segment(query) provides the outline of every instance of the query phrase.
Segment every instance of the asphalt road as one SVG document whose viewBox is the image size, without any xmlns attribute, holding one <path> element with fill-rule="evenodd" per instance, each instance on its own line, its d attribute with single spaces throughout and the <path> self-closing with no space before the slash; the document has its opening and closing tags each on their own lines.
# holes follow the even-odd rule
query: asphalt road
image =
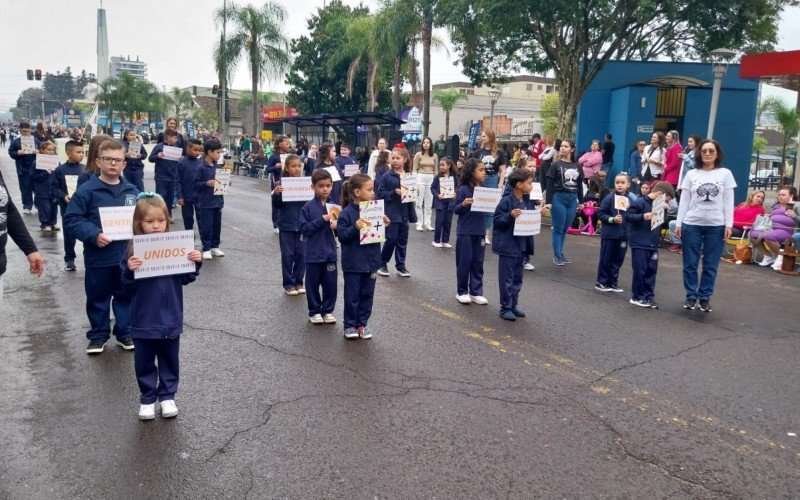
<svg viewBox="0 0 800 500">
<path fill-rule="evenodd" d="M 0 306 L 0 498 L 83 498 L 410 497 L 446 498 L 615 497 L 793 497 L 800 491 L 800 373 L 799 280 L 753 266 L 721 265 L 713 314 L 683 311 L 680 256 L 663 251 L 656 291 L 661 310 L 643 310 L 628 304 L 628 294 L 601 294 L 593 290 L 599 238 L 570 236 L 565 250 L 574 263 L 561 269 L 550 264 L 549 231 L 537 240 L 536 272 L 526 272 L 520 302 L 529 317 L 511 324 L 497 317 L 496 256 L 487 255 L 485 284 L 490 306 L 460 305 L 454 300 L 454 252 L 430 247 L 431 234 L 412 231 L 408 264 L 412 278 L 379 278 L 371 326 L 376 336 L 370 341 L 344 341 L 338 327 L 309 325 L 304 298 L 282 295 L 277 238 L 271 231 L 266 187 L 262 181 L 237 178 L 223 212 L 222 247 L 228 256 L 205 263 L 197 282 L 187 287 L 178 418 L 140 423 L 137 418 L 138 398 L 132 355 L 111 344 L 101 356 L 86 356 L 83 271 L 64 273 L 60 234 L 40 235 L 35 215 L 25 217 L 49 265 L 41 280 L 24 273 L 25 259 L 11 242 L 5 301 Z M 17 192 L 12 162 L 2 151 L 0 165 L 12 192 Z M 630 286 L 630 269 L 627 261 L 620 282 Z M 341 290 L 336 316 L 341 319 Z"/>
</svg>

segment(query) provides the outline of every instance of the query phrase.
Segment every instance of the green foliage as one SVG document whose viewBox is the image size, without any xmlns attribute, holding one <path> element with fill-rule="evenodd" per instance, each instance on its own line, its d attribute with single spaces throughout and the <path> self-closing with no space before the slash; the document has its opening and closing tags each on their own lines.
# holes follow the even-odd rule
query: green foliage
<svg viewBox="0 0 800 500">
<path fill-rule="evenodd" d="M 705 58 L 709 51 L 721 47 L 748 53 L 769 50 L 774 46 L 777 36 L 777 21 L 783 8 L 798 4 L 798 0 L 675 0 L 671 2 L 656 2 L 652 0 L 557 0 L 519 3 L 515 0 L 440 0 L 439 19 L 448 26 L 466 75 L 477 85 L 493 82 L 508 74 L 509 68 L 521 68 L 533 72 L 553 71 L 560 91 L 559 110 L 559 133 L 563 136 L 571 133 L 581 96 L 606 62 L 611 59 L 634 60 Z"/>
<path fill-rule="evenodd" d="M 753 144 L 752 148 L 753 154 L 758 154 L 762 153 L 769 144 L 768 143 L 767 139 L 762 136 L 756 135 L 753 140 Z"/>
<path fill-rule="evenodd" d="M 19 110 L 18 113 L 26 118 L 32 118 L 41 117 L 42 104 L 42 100 L 45 100 L 44 104 L 45 114 L 51 114 L 62 107 L 58 102 L 46 101 L 53 98 L 47 91 L 41 88 L 29 88 L 22 91 L 16 102 L 16 108 Z"/>
<path fill-rule="evenodd" d="M 160 92 L 153 83 L 133 76 L 127 72 L 122 72 L 119 77 L 110 77 L 101 84 L 98 99 L 102 107 L 108 111 L 109 117 L 109 123 L 113 123 L 113 112 L 119 114 L 123 123 L 127 120 L 131 127 L 139 112 L 159 112 L 165 109 L 167 100 L 166 96 Z"/>
<path fill-rule="evenodd" d="M 542 129 L 545 135 L 550 134 L 556 135 L 558 132 L 559 94 L 556 92 L 548 94 L 543 98 L 541 106 L 541 117 L 543 121 Z"/>
<path fill-rule="evenodd" d="M 784 175 L 789 144 L 796 140 L 800 127 L 800 120 L 796 108 L 789 106 L 781 99 L 773 96 L 768 98 L 763 101 L 760 107 L 759 113 L 768 113 L 777 122 L 779 131 L 783 136 L 781 148 L 782 156 L 779 174 L 782 180 Z"/>
<path fill-rule="evenodd" d="M 292 41 L 291 51 L 294 55 L 294 61 L 286 81 L 291 88 L 287 95 L 288 103 L 302 114 L 312 114 L 363 110 L 367 109 L 367 65 L 360 65 L 352 74 L 352 92 L 348 94 L 348 72 L 355 58 L 347 56 L 352 53 L 347 40 L 348 26 L 356 19 L 369 14 L 368 8 L 362 7 L 351 8 L 336 0 L 329 3 L 326 8 L 320 9 L 308 19 L 308 34 Z M 386 109 L 390 108 L 391 96 L 388 83 L 391 79 L 391 68 L 383 67 L 377 70 L 375 81 L 382 84 L 376 87 L 377 108 Z"/>
<path fill-rule="evenodd" d="M 450 113 L 457 102 L 463 100 L 467 100 L 467 95 L 456 89 L 437 89 L 433 91 L 432 97 L 433 101 L 439 104 L 446 113 Z"/>
<path fill-rule="evenodd" d="M 193 104 L 192 95 L 188 90 L 173 86 L 169 93 L 166 95 L 172 112 L 174 109 L 174 116 L 180 119 L 186 117 L 186 112 Z"/>
<path fill-rule="evenodd" d="M 83 90 L 90 81 L 94 80 L 94 74 L 87 74 L 84 69 L 79 76 L 73 75 L 70 67 L 66 67 L 64 72 L 57 72 L 56 74 L 46 73 L 43 79 L 42 86 L 47 93 L 54 99 L 65 101 L 75 99 L 82 97 Z"/>
</svg>

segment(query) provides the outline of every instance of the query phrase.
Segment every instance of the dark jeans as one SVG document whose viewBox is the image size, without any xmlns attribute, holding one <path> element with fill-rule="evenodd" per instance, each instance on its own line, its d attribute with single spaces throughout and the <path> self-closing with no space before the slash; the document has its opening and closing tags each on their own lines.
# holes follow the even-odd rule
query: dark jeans
<svg viewBox="0 0 800 500">
<path fill-rule="evenodd" d="M 143 170 L 132 170 L 125 169 L 123 172 L 124 178 L 129 182 L 136 186 L 140 192 L 144 191 L 143 180 L 144 174 Z"/>
<path fill-rule="evenodd" d="M 279 235 L 279 244 L 281 252 L 282 278 L 283 286 L 285 290 L 303 286 L 303 278 L 306 270 L 305 259 L 305 242 L 300 231 L 281 231 Z"/>
<path fill-rule="evenodd" d="M 608 286 L 617 285 L 619 273 L 627 252 L 627 240 L 623 238 L 606 238 L 601 240 L 600 254 L 597 275 L 597 283 Z"/>
<path fill-rule="evenodd" d="M 683 224 L 681 238 L 683 253 L 683 278 L 687 300 L 709 300 L 713 294 L 718 267 L 725 243 L 724 238 L 724 226 L 699 226 Z M 702 255 L 702 272 L 698 287 L 698 269 Z"/>
<path fill-rule="evenodd" d="M 318 314 L 324 315 L 333 312 L 337 298 L 337 282 L 338 274 L 336 261 L 324 262 L 306 263 L 305 283 L 307 292 L 307 300 L 309 311 L 309 317 Z"/>
<path fill-rule="evenodd" d="M 192 230 L 194 226 L 195 215 L 197 215 L 198 222 L 200 217 L 198 209 L 193 202 L 188 201 L 184 200 L 184 204 L 181 208 L 182 217 L 185 230 Z"/>
<path fill-rule="evenodd" d="M 525 256 L 521 254 L 517 257 L 511 257 L 502 255 L 498 257 L 498 273 L 500 304 L 500 308 L 501 312 L 513 310 L 517 307 L 518 297 L 523 281 L 523 269 Z"/>
<path fill-rule="evenodd" d="M 434 241 L 438 243 L 448 243 L 450 238 L 450 234 L 452 222 L 453 211 L 445 209 L 436 209 Z"/>
<path fill-rule="evenodd" d="M 483 246 L 484 235 L 458 235 L 455 247 L 457 271 L 457 294 L 462 295 L 483 296 L 483 277 L 484 271 L 483 267 L 485 255 L 485 246 Z"/>
<path fill-rule="evenodd" d="M 632 283 L 632 298 L 635 300 L 654 300 L 654 292 L 658 267 L 658 250 L 645 248 L 632 248 L 631 251 L 632 272 L 633 276 Z"/>
<path fill-rule="evenodd" d="M 52 198 L 49 197 L 35 196 L 35 204 L 41 227 L 56 225 L 58 214 L 58 206 L 54 203 Z"/>
<path fill-rule="evenodd" d="M 59 203 L 61 213 L 64 243 L 65 257 L 64 255 L 65 262 L 74 261 L 76 258 L 75 247 L 77 239 L 71 230 L 64 224 L 63 225 L 64 216 L 68 206 L 65 202 Z"/>
</svg>

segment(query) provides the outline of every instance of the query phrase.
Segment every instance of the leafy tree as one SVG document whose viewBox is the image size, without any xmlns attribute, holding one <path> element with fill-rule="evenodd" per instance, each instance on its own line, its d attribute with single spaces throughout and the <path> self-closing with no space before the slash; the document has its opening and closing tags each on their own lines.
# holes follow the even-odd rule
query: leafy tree
<svg viewBox="0 0 800 500">
<path fill-rule="evenodd" d="M 42 88 L 29 88 L 22 91 L 16 102 L 16 108 L 20 110 L 19 114 L 27 118 L 35 119 L 41 115 L 42 109 L 42 103 L 44 99 L 44 112 L 49 115 L 62 108 L 59 103 L 52 101 L 53 97 L 48 92 Z"/>
<path fill-rule="evenodd" d="M 258 87 L 265 81 L 277 80 L 290 66 L 290 56 L 288 50 L 288 40 L 283 33 L 284 25 L 287 16 L 286 9 L 278 3 L 268 0 L 259 9 L 251 5 L 243 7 L 232 4 L 226 9 L 218 9 L 215 14 L 215 20 L 219 25 L 225 17 L 233 27 L 232 35 L 225 42 L 222 52 L 229 57 L 227 68 L 229 75 L 237 66 L 239 61 L 244 60 L 250 73 L 251 79 L 252 102 L 258 102 Z M 257 133 L 260 120 L 258 107 L 254 106 L 252 116 L 255 129 L 252 133 Z"/>
<path fill-rule="evenodd" d="M 455 89 L 437 89 L 433 91 L 433 101 L 438 103 L 443 109 L 445 113 L 445 136 L 449 138 L 450 113 L 457 102 L 461 100 L 467 100 L 467 95 Z"/>
<path fill-rule="evenodd" d="M 201 125 L 208 130 L 218 130 L 220 122 L 220 114 L 218 109 L 214 109 L 200 108 L 193 110 L 193 117 L 197 125 Z"/>
<path fill-rule="evenodd" d="M 185 110 L 189 108 L 193 105 L 192 95 L 188 90 L 173 86 L 168 95 L 169 103 L 172 108 L 176 117 L 182 117 L 186 114 Z"/>
<path fill-rule="evenodd" d="M 43 79 L 42 86 L 47 93 L 54 99 L 65 101 L 76 97 L 75 84 L 70 67 L 67 67 L 63 73 L 59 72 L 55 74 L 50 73 L 46 73 Z"/>
<path fill-rule="evenodd" d="M 352 8 L 343 4 L 340 0 L 334 0 L 311 16 L 307 22 L 307 34 L 292 41 L 294 61 L 286 82 L 291 87 L 287 95 L 288 103 L 302 114 L 313 114 L 364 110 L 366 106 L 366 91 L 367 74 L 365 68 L 361 68 L 353 74 L 352 94 L 347 91 L 347 77 L 352 58 L 335 56 L 345 51 L 347 26 L 352 19 L 369 14 L 369 10 L 362 6 Z M 388 109 L 391 102 L 387 84 L 377 88 L 377 108 Z M 389 82 L 392 76 L 386 71 L 380 81 Z"/>
<path fill-rule="evenodd" d="M 784 101 L 779 98 L 773 96 L 764 100 L 760 108 L 761 113 L 768 112 L 777 123 L 779 132 L 782 134 L 781 155 L 781 164 L 779 170 L 779 176 L 782 184 L 785 175 L 787 152 L 790 143 L 796 139 L 800 128 L 800 118 L 796 109 L 787 105 Z"/>
<path fill-rule="evenodd" d="M 558 131 L 559 94 L 556 92 L 552 92 L 544 97 L 541 104 L 540 114 L 543 121 L 542 130 L 545 134 L 551 134 L 556 135 Z"/>
<path fill-rule="evenodd" d="M 377 38 L 376 25 L 376 17 L 369 15 L 362 15 L 348 22 L 345 32 L 345 43 L 340 47 L 340 51 L 331 55 L 329 63 L 329 69 L 343 61 L 350 61 L 347 72 L 347 78 L 346 89 L 348 96 L 352 96 L 357 75 L 362 69 L 366 69 L 366 79 L 365 94 L 367 111 L 374 111 L 377 106 L 377 89 L 384 84 L 381 78 L 385 72 L 378 73 L 386 66 L 386 59 Z"/>
<path fill-rule="evenodd" d="M 777 37 L 777 20 L 784 8 L 798 4 L 798 0 L 678 0 L 657 3 L 650 0 L 556 0 L 521 3 L 515 0 L 439 0 L 438 16 L 448 27 L 466 73 L 475 85 L 497 81 L 508 73 L 506 69 L 520 67 L 533 72 L 553 71 L 559 91 L 559 134 L 564 137 L 572 134 L 579 103 L 585 91 L 607 61 L 612 59 L 633 60 L 704 58 L 710 50 L 723 47 L 745 52 L 757 52 L 772 49 Z"/>
<path fill-rule="evenodd" d="M 769 144 L 766 138 L 762 136 L 757 135 L 754 136 L 752 149 L 754 155 L 762 153 Z"/>
<path fill-rule="evenodd" d="M 165 107 L 166 99 L 164 94 L 160 93 L 153 83 L 136 77 L 127 72 L 122 72 L 119 77 L 111 77 L 100 84 L 100 92 L 98 96 L 98 100 L 107 113 L 109 126 L 113 123 L 114 112 L 119 115 L 123 124 L 127 118 L 130 127 L 132 127 L 137 114 L 143 112 L 162 111 Z"/>
</svg>

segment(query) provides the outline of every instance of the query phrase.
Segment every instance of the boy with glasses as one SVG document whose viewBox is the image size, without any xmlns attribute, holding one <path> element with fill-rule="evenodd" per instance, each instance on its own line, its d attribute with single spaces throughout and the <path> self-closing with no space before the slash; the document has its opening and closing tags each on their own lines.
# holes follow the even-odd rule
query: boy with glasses
<svg viewBox="0 0 800 500">
<path fill-rule="evenodd" d="M 86 311 L 91 327 L 87 334 L 89 344 L 86 350 L 87 354 L 101 354 L 111 333 L 110 320 L 110 311 L 113 306 L 115 321 L 113 333 L 119 346 L 126 350 L 133 350 L 134 346 L 130 336 L 130 313 L 131 297 L 121 286 L 119 264 L 128 245 L 127 241 L 113 241 L 104 234 L 99 212 L 99 207 L 134 206 L 136 196 L 139 192 L 135 186 L 121 177 L 125 164 L 125 148 L 121 142 L 114 140 L 106 140 L 100 145 L 96 164 L 100 171 L 99 175 L 91 177 L 79 187 L 70 200 L 64 219 L 65 228 L 84 244 Z"/>
</svg>

